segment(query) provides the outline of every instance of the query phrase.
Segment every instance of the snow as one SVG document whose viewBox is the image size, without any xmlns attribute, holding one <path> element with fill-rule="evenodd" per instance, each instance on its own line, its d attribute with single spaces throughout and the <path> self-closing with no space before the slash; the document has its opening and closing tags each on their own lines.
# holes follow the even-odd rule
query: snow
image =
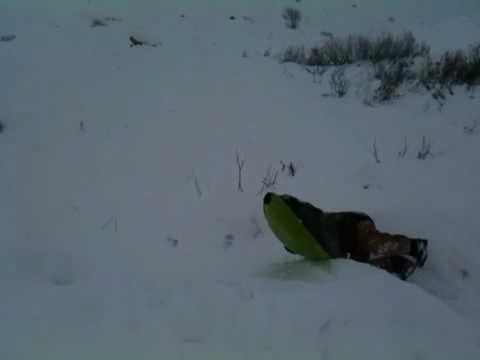
<svg viewBox="0 0 480 360">
<path fill-rule="evenodd" d="M 277 55 L 286 45 L 319 42 L 321 30 L 343 35 L 350 32 L 413 31 L 436 51 L 471 45 L 480 29 L 479 1 L 358 1 L 355 9 L 350 1 L 240 1 L 86 1 L 80 2 L 16 0 L 0 3 L 0 35 L 15 34 L 13 42 L 0 42 L 0 119 L 6 126 L 0 137 L 0 199 L 0 246 L 0 359 L 10 360 L 39 358 L 58 359 L 112 358 L 121 359 L 271 359 L 312 358 L 331 359 L 478 359 L 480 352 L 480 271 L 477 210 L 480 202 L 479 134 L 465 134 L 464 127 L 480 120 L 479 90 L 469 92 L 459 87 L 442 108 L 426 93 L 410 93 L 390 104 L 369 107 L 363 101 L 368 88 L 361 73 L 356 74 L 353 89 L 344 99 L 321 96 L 330 92 L 327 77 L 318 85 L 300 66 L 278 64 L 274 57 L 262 56 L 267 48 Z M 293 161 L 298 171 L 294 178 L 280 171 L 275 191 L 292 194 L 328 210 L 362 210 L 371 215 L 382 230 L 430 239 L 430 259 L 407 283 L 367 265 L 341 259 L 319 267 L 285 252 L 268 228 L 261 210 L 261 181 L 268 169 L 279 170 L 281 161 Z M 301 8 L 305 18 L 298 32 L 285 29 L 280 14 L 283 7 L 292 4 Z M 423 135 L 431 142 L 434 156 L 421 162 L 416 157 Z M 162 46 L 129 48 L 128 36 L 133 35 Z M 91 20 L 108 16 L 121 18 L 105 27 L 90 28 Z M 243 161 L 243 192 L 238 192 L 236 154 Z M 375 141 L 381 162 L 376 164 L 371 150 Z M 404 159 L 397 156 L 407 138 L 408 149 Z"/>
</svg>

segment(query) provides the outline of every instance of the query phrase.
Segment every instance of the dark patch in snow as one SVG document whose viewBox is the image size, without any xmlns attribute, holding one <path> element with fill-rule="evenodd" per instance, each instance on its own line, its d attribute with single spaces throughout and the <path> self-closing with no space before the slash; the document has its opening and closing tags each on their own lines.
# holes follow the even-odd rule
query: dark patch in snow
<svg viewBox="0 0 480 360">
<path fill-rule="evenodd" d="M 473 135 L 477 133 L 478 133 L 478 121 L 476 120 L 475 119 L 471 125 L 465 125 L 464 128 L 464 133 L 467 135 Z"/>
<path fill-rule="evenodd" d="M 0 120 L 0 133 L 3 133 L 5 129 L 5 127 L 4 123 Z"/>
<path fill-rule="evenodd" d="M 123 20 L 121 19 L 116 17 L 110 16 L 106 16 L 108 17 L 104 17 L 103 20 L 109 22 L 119 22 Z"/>
<path fill-rule="evenodd" d="M 8 35 L 4 35 L 0 36 L 0 42 L 10 42 L 16 39 L 16 35 L 12 34 L 6 34 Z"/>
<path fill-rule="evenodd" d="M 179 243 L 179 240 L 170 236 L 168 236 L 166 240 L 168 244 L 172 247 L 177 247 Z"/>
<path fill-rule="evenodd" d="M 51 274 L 50 279 L 49 279 L 52 284 L 59 287 L 65 287 L 73 285 L 75 282 L 75 277 L 73 271 L 69 269 L 62 271 L 60 269 Z"/>
<path fill-rule="evenodd" d="M 252 24 L 255 23 L 254 19 L 249 16 L 242 16 L 242 18 L 243 20 Z"/>
<path fill-rule="evenodd" d="M 256 217 L 252 217 L 250 220 L 250 221 L 253 226 L 252 236 L 255 240 L 263 235 L 263 232 L 260 226 Z"/>
<path fill-rule="evenodd" d="M 100 19 L 93 19 L 91 22 L 90 27 L 94 28 L 97 27 L 106 27 L 107 25 L 108 24 L 104 21 Z"/>
<path fill-rule="evenodd" d="M 131 47 L 142 46 L 146 46 L 155 47 L 160 46 L 163 44 L 160 42 L 156 43 L 152 43 L 144 40 L 142 40 L 137 37 L 133 36 L 129 36 L 130 46 Z"/>
<path fill-rule="evenodd" d="M 325 37 L 329 38 L 333 38 L 333 36 L 334 38 L 333 33 L 326 31 L 321 31 L 321 33 L 320 34 Z"/>
<path fill-rule="evenodd" d="M 105 16 L 107 17 L 99 18 L 95 18 L 91 20 L 91 22 L 90 27 L 94 28 L 95 27 L 104 27 L 108 26 L 108 23 L 121 21 L 121 19 L 116 17 L 110 16 Z"/>
<path fill-rule="evenodd" d="M 329 319 L 323 323 L 319 329 L 319 334 L 322 334 L 328 331 L 331 327 L 332 320 L 330 319 Z"/>
<path fill-rule="evenodd" d="M 224 240 L 224 248 L 228 248 L 232 247 L 234 239 L 234 235 L 232 234 L 226 234 Z"/>
<path fill-rule="evenodd" d="M 230 20 L 234 20 L 237 18 L 234 16 L 230 16 L 229 18 Z"/>
<path fill-rule="evenodd" d="M 460 272 L 462 279 L 466 279 L 470 277 L 470 272 L 466 269 L 462 268 L 461 270 L 460 268 Z"/>
</svg>

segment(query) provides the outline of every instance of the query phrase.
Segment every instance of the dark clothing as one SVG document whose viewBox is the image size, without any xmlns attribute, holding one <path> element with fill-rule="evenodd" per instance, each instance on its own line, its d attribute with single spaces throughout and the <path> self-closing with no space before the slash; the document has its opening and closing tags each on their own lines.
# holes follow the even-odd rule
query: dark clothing
<svg viewBox="0 0 480 360">
<path fill-rule="evenodd" d="M 402 257 L 412 255 L 412 242 L 416 240 L 400 235 L 392 235 L 378 231 L 373 220 L 366 214 L 358 212 L 325 212 L 306 202 L 301 201 L 289 195 L 280 195 L 312 235 L 332 258 L 350 258 L 357 261 L 366 262 L 392 272 L 402 264 L 407 264 L 401 261 Z"/>
</svg>

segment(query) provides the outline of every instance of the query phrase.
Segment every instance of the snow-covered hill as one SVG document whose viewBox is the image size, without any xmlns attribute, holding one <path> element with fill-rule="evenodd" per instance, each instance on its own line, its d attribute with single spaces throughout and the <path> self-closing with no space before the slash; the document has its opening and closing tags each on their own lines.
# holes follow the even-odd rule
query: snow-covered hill
<svg viewBox="0 0 480 360">
<path fill-rule="evenodd" d="M 355 88 L 342 100 L 329 95 L 328 79 L 313 84 L 311 75 L 295 64 L 280 65 L 274 56 L 290 45 L 318 43 L 322 32 L 344 35 L 352 32 L 373 33 L 410 30 L 431 45 L 434 53 L 480 41 L 480 4 L 476 1 L 355 1 L 286 1 L 97 1 L 1 1 L 0 5 L 0 35 L 16 35 L 13 41 L 0 42 L 0 120 L 6 127 L 0 135 L 0 226 L 0 359 L 11 360 L 40 358 L 57 359 L 113 358 L 120 359 L 304 358 L 339 359 L 477 359 L 480 354 L 480 271 L 477 209 L 480 202 L 479 131 L 464 131 L 480 121 L 479 93 L 458 88 L 441 109 L 428 93 L 410 93 L 388 104 L 367 107 L 362 100 L 367 86 L 360 75 L 354 79 Z M 294 194 L 327 210 L 362 210 L 372 215 L 380 229 L 430 239 L 430 261 L 406 283 L 367 265 L 341 260 L 320 268 L 285 252 L 268 228 L 261 211 L 262 178 L 278 171 L 276 191 Z M 300 8 L 304 16 L 299 30 L 287 30 L 280 15 L 286 4 Z M 417 159 L 423 136 L 431 143 L 433 156 L 422 161 Z M 281 171 L 281 162 L 293 162 L 297 170 L 294 178 Z M 159 46 L 129 47 L 129 35 Z M 237 191 L 237 155 L 242 167 L 243 192 Z M 381 163 L 377 164 L 372 153 L 375 142 Z M 91 26 L 94 19 L 104 21 L 106 26 Z M 398 156 L 407 141 L 405 157 Z"/>
</svg>

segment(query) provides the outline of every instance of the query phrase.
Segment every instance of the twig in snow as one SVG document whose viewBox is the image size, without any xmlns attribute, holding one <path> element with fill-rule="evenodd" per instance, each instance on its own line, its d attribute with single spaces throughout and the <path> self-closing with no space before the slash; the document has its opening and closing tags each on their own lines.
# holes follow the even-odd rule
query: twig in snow
<svg viewBox="0 0 480 360">
<path fill-rule="evenodd" d="M 253 216 L 250 220 L 254 228 L 253 234 L 253 238 L 256 239 L 260 237 L 263 233 L 261 228 L 259 224 L 257 219 L 254 217 Z"/>
<path fill-rule="evenodd" d="M 468 135 L 472 135 L 476 133 L 477 132 L 478 122 L 477 120 L 474 120 L 471 126 L 465 125 L 464 128 L 464 133 Z"/>
<path fill-rule="evenodd" d="M 287 174 L 292 177 L 293 177 L 296 175 L 297 171 L 297 169 L 294 163 L 291 160 L 288 164 L 284 163 L 286 162 L 280 161 L 281 166 L 281 170 L 282 172 L 287 171 Z"/>
<path fill-rule="evenodd" d="M 398 152 L 398 155 L 400 158 L 404 158 L 405 157 L 408 150 L 407 137 L 405 137 L 404 140 L 404 145 L 402 149 Z"/>
<path fill-rule="evenodd" d="M 323 76 L 327 70 L 329 68 L 325 67 L 322 67 L 318 65 L 317 65 L 312 68 L 312 69 L 307 66 L 304 66 L 304 70 L 311 74 L 313 78 L 313 83 L 321 83 Z"/>
<path fill-rule="evenodd" d="M 257 196 L 263 193 L 264 191 L 275 187 L 277 180 L 278 174 L 278 170 L 276 170 L 273 174 L 272 171 L 272 166 L 269 166 L 267 173 L 263 179 L 262 180 L 262 186 L 258 193 L 257 192 Z"/>
<path fill-rule="evenodd" d="M 378 147 L 377 149 L 376 139 L 374 139 L 373 148 L 373 155 L 376 163 L 378 164 L 382 163 L 381 162 L 379 158 Z"/>
<path fill-rule="evenodd" d="M 237 189 L 239 192 L 243 192 L 244 191 L 242 183 L 242 173 L 245 162 L 245 160 L 241 160 L 238 151 L 236 154 L 236 162 L 238 170 L 237 185 Z"/>
<path fill-rule="evenodd" d="M 432 156 L 431 149 L 431 144 L 429 140 L 428 142 L 425 136 L 422 137 L 422 142 L 421 147 L 417 154 L 417 159 L 421 160 L 425 160 L 427 157 Z"/>
<path fill-rule="evenodd" d="M 163 44 L 160 42 L 156 43 L 152 43 L 148 41 L 142 40 L 134 36 L 129 36 L 130 46 L 131 47 L 142 46 L 146 46 L 155 47 L 160 46 Z"/>
<path fill-rule="evenodd" d="M 169 236 L 167 236 L 167 240 L 166 238 L 168 244 L 172 247 L 177 247 L 179 242 L 179 240 L 173 237 Z"/>
<path fill-rule="evenodd" d="M 104 230 L 113 220 L 113 216 L 111 217 L 101 226 L 101 230 Z"/>
<path fill-rule="evenodd" d="M 107 23 L 101 19 L 94 18 L 96 19 L 92 19 L 90 26 L 90 27 L 94 28 L 95 27 L 103 27 L 107 26 Z"/>
<path fill-rule="evenodd" d="M 194 178 L 194 183 L 197 195 L 200 198 L 202 196 L 202 192 L 199 184 L 198 179 L 195 175 Z"/>
</svg>

